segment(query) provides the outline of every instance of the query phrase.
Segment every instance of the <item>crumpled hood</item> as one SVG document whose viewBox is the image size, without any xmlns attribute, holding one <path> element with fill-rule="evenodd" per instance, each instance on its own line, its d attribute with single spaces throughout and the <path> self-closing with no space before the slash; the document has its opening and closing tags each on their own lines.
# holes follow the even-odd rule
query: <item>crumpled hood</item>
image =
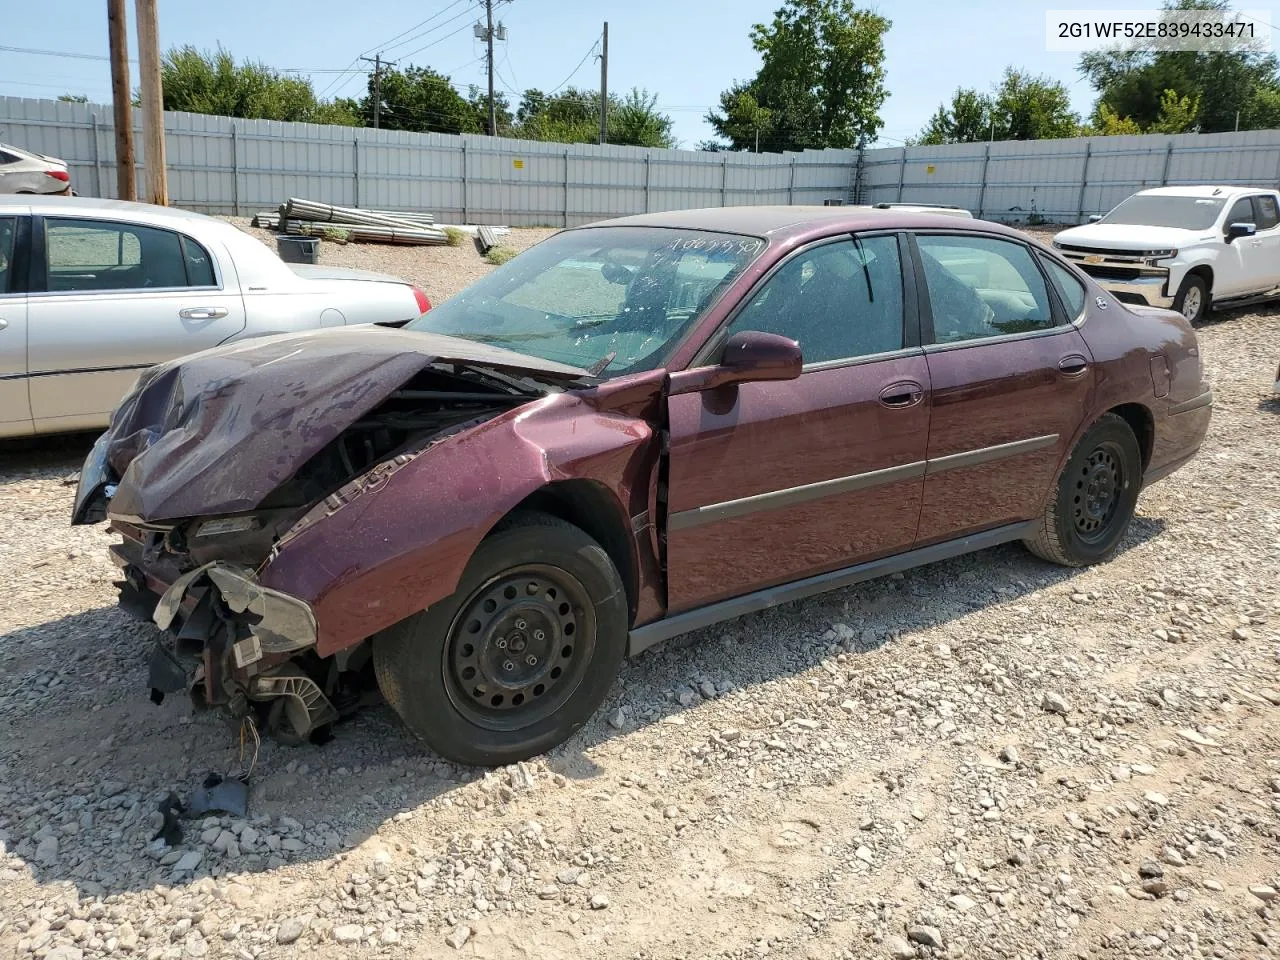
<svg viewBox="0 0 1280 960">
<path fill-rule="evenodd" d="M 109 505 L 112 516 L 153 522 L 252 510 L 322 448 L 432 362 L 456 362 L 554 382 L 586 377 L 578 368 L 456 338 L 403 330 L 351 327 L 250 340 L 209 350 L 149 369 L 116 411 L 106 436 L 108 464 L 121 479 Z"/>
</svg>

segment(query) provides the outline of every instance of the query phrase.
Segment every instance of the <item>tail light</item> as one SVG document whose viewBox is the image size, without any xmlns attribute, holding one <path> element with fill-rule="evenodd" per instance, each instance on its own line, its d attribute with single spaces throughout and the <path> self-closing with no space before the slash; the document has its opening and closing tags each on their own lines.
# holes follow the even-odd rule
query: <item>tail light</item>
<svg viewBox="0 0 1280 960">
<path fill-rule="evenodd" d="M 63 170 L 46 170 L 45 174 L 54 179 L 63 182 L 69 183 L 70 178 L 68 172 Z"/>
<path fill-rule="evenodd" d="M 431 309 L 431 304 L 425 292 L 415 286 L 412 288 L 415 299 L 420 315 L 427 312 Z"/>
</svg>

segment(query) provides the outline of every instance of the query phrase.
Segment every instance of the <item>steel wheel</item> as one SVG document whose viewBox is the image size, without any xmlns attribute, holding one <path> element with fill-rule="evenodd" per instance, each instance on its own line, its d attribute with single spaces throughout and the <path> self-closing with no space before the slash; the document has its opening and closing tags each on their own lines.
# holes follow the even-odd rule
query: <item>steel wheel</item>
<svg viewBox="0 0 1280 960">
<path fill-rule="evenodd" d="M 531 564 L 510 569 L 485 583 L 462 604 L 445 645 L 443 668 L 447 693 L 455 708 L 475 724 L 495 730 L 511 730 L 534 724 L 556 712 L 575 692 L 590 660 L 596 633 L 594 609 L 584 584 L 565 570 L 551 565 Z"/>
<path fill-rule="evenodd" d="M 1116 515 L 1121 493 L 1125 488 L 1124 455 L 1117 443 L 1109 441 L 1101 444 L 1091 451 L 1078 470 L 1072 504 L 1072 513 L 1075 530 L 1084 541 L 1094 541 L 1104 537 Z"/>
</svg>

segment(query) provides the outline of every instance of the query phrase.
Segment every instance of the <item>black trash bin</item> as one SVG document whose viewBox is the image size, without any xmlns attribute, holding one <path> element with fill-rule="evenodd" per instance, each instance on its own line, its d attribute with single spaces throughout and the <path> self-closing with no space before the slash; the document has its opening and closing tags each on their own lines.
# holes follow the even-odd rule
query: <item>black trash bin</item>
<svg viewBox="0 0 1280 960">
<path fill-rule="evenodd" d="M 281 259 L 286 262 L 304 264 L 316 264 L 318 260 L 319 238 L 303 236 L 278 236 L 277 241 L 277 250 Z"/>
</svg>

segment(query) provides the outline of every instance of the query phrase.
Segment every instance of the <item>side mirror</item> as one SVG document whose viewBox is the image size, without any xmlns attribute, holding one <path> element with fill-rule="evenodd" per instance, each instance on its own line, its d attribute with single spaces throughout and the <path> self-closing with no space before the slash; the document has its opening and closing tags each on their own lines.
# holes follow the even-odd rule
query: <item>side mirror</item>
<svg viewBox="0 0 1280 960">
<path fill-rule="evenodd" d="M 1251 222 L 1233 222 L 1228 225 L 1225 239 L 1228 243 L 1237 238 L 1247 237 L 1255 235 L 1257 231 L 1256 224 Z"/>
<path fill-rule="evenodd" d="M 756 331 L 743 331 L 732 336 L 725 342 L 718 365 L 695 368 L 671 374 L 669 394 L 674 395 L 698 392 L 736 383 L 763 381 L 792 380 L 800 376 L 803 366 L 803 354 L 797 341 L 774 334 Z"/>
<path fill-rule="evenodd" d="M 1088 218 L 1088 223 L 1095 223 L 1100 221 L 1103 219 L 1103 215 L 1099 214 L 1091 214 Z"/>
</svg>

